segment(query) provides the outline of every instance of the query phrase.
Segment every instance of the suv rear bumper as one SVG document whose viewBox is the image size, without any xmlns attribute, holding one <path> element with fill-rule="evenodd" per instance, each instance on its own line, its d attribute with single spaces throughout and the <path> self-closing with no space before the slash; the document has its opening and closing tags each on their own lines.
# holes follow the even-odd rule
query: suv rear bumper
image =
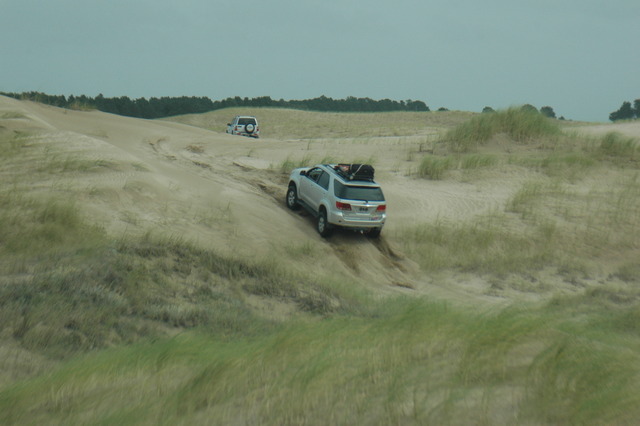
<svg viewBox="0 0 640 426">
<path fill-rule="evenodd" d="M 328 222 L 333 225 L 356 230 L 368 230 L 374 228 L 381 228 L 385 224 L 386 218 L 386 214 L 382 214 L 377 218 L 368 217 L 360 219 L 353 217 L 348 217 L 340 212 L 331 212 L 328 218 Z"/>
<path fill-rule="evenodd" d="M 259 138 L 259 134 L 254 133 L 236 132 L 231 133 L 234 135 L 246 136 L 248 137 Z"/>
</svg>

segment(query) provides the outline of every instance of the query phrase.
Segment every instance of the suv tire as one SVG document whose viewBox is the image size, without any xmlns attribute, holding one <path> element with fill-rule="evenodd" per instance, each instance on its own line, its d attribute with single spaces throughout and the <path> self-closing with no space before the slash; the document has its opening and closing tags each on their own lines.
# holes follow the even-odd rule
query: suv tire
<svg viewBox="0 0 640 426">
<path fill-rule="evenodd" d="M 317 230 L 321 237 L 325 238 L 329 237 L 332 233 L 332 226 L 328 223 L 327 219 L 327 215 L 325 209 L 321 207 L 317 220 Z"/>
<path fill-rule="evenodd" d="M 285 200 L 287 207 L 292 210 L 297 210 L 300 206 L 298 202 L 297 191 L 296 186 L 292 184 L 288 188 Z"/>
<path fill-rule="evenodd" d="M 245 125 L 244 129 L 246 133 L 251 134 L 254 132 L 255 128 L 254 124 L 249 123 Z"/>
</svg>

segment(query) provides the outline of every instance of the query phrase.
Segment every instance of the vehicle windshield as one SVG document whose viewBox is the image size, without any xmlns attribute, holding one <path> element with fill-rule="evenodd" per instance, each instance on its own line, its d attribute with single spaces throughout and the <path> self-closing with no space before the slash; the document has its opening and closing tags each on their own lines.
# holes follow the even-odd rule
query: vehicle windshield
<svg viewBox="0 0 640 426">
<path fill-rule="evenodd" d="M 253 124 L 254 126 L 256 123 L 256 122 L 255 118 L 239 118 L 238 120 L 238 124 L 241 125 Z"/>
<path fill-rule="evenodd" d="M 378 187 L 345 185 L 336 180 L 334 182 L 334 192 L 336 197 L 343 199 L 370 201 L 384 201 L 385 199 L 382 190 Z"/>
</svg>

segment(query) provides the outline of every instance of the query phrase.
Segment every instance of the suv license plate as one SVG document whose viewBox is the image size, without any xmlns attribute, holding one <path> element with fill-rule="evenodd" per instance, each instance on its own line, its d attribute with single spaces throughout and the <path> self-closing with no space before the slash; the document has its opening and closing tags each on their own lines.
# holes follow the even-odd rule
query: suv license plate
<svg viewBox="0 0 640 426">
<path fill-rule="evenodd" d="M 368 212 L 369 209 L 366 207 L 359 207 L 359 211 L 362 212 Z"/>
</svg>

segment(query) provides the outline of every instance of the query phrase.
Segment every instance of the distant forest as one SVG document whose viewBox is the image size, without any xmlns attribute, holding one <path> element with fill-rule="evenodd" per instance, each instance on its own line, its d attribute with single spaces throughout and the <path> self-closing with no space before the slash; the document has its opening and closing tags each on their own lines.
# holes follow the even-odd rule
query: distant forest
<svg viewBox="0 0 640 426">
<path fill-rule="evenodd" d="M 630 101 L 624 101 L 620 108 L 609 115 L 609 119 L 612 121 L 624 120 L 629 119 L 635 119 L 640 118 L 640 99 L 636 99 L 632 105 Z"/>
<path fill-rule="evenodd" d="M 0 92 L 1 95 L 23 100 L 28 100 L 69 109 L 86 110 L 95 109 L 105 112 L 126 116 L 149 119 L 196 113 L 202 113 L 230 107 L 274 107 L 327 112 L 378 112 L 401 111 L 431 111 L 425 102 L 416 100 L 396 101 L 387 99 L 377 100 L 366 98 L 347 97 L 346 99 L 334 99 L 324 96 L 306 100 L 275 100 L 267 96 L 252 98 L 231 97 L 218 101 L 213 101 L 207 97 L 159 97 L 131 99 L 126 96 L 108 98 L 100 94 L 94 98 L 83 95 L 79 96 L 50 95 L 38 92 L 8 93 Z"/>
</svg>

